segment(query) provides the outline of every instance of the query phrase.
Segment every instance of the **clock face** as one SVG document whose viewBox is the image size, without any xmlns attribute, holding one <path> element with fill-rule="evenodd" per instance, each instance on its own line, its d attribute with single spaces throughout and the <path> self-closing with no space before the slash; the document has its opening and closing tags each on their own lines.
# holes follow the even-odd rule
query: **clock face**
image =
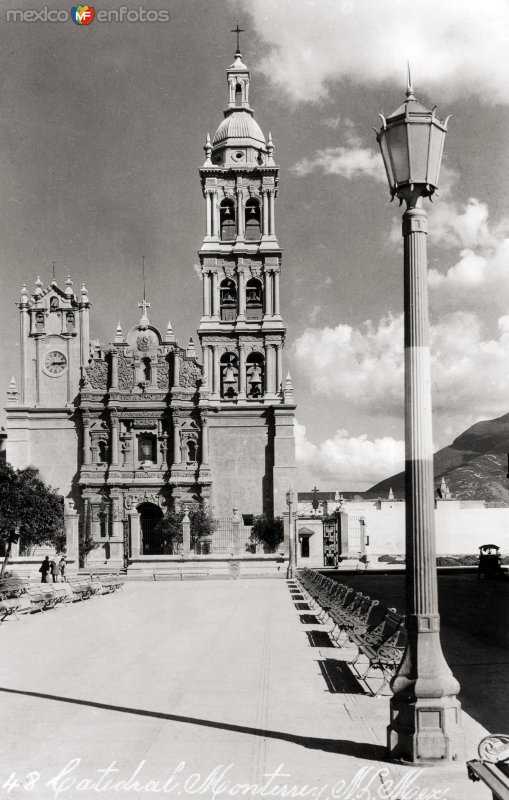
<svg viewBox="0 0 509 800">
<path fill-rule="evenodd" d="M 50 375 L 55 376 L 61 374 L 65 369 L 67 365 L 67 360 L 65 355 L 59 351 L 51 351 L 46 354 L 44 363 L 45 371 Z"/>
</svg>

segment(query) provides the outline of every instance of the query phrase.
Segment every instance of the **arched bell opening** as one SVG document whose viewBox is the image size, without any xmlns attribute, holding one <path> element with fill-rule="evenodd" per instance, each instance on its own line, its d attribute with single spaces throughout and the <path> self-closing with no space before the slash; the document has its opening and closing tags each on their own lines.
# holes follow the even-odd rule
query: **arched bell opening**
<svg viewBox="0 0 509 800">
<path fill-rule="evenodd" d="M 163 517 L 163 513 L 160 507 L 152 503 L 146 502 L 139 505 L 137 509 L 140 516 L 140 526 L 142 545 L 142 555 L 161 555 L 166 553 L 168 548 L 168 542 L 160 524 Z"/>
<path fill-rule="evenodd" d="M 260 280 L 256 278 L 252 278 L 246 282 L 246 320 L 261 320 L 263 312 L 263 293 L 262 284 Z"/>
<path fill-rule="evenodd" d="M 220 209 L 220 219 L 221 241 L 231 241 L 236 239 L 236 227 L 235 206 L 232 200 L 226 199 L 221 202 Z"/>
<path fill-rule="evenodd" d="M 264 357 L 259 353 L 251 353 L 246 360 L 246 377 L 247 397 L 255 399 L 263 396 L 264 378 Z"/>
<path fill-rule="evenodd" d="M 221 357 L 220 364 L 221 386 L 221 397 L 227 399 L 234 399 L 238 394 L 238 361 L 236 353 L 226 352 Z"/>
<path fill-rule="evenodd" d="M 237 287 L 234 280 L 227 278 L 220 283 L 220 305 L 221 319 L 224 321 L 235 321 L 237 310 Z"/>
<path fill-rule="evenodd" d="M 245 209 L 245 237 L 246 241 L 260 240 L 261 235 L 261 221 L 260 206 L 258 200 L 254 199 L 251 199 L 247 201 Z"/>
</svg>

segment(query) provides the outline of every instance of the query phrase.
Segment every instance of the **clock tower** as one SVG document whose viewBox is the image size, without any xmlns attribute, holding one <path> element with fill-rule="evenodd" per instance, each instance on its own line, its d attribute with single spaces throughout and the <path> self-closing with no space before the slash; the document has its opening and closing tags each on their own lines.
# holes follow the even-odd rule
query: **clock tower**
<svg viewBox="0 0 509 800">
<path fill-rule="evenodd" d="M 72 280 L 68 278 L 62 290 L 54 280 L 46 288 L 38 277 L 32 293 L 23 285 L 19 303 L 20 321 L 21 371 L 19 388 L 12 381 L 8 395 L 7 418 L 9 437 L 9 458 L 18 468 L 37 463 L 43 478 L 66 495 L 71 491 L 72 481 L 76 471 L 78 438 L 74 416 L 75 402 L 79 392 L 81 376 L 89 358 L 89 316 L 90 302 L 84 285 L 78 297 L 74 292 Z"/>
</svg>

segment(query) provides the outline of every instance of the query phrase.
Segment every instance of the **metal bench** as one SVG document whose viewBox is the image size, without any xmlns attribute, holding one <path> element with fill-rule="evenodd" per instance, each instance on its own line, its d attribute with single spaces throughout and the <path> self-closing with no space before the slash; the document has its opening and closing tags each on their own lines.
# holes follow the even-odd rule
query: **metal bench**
<svg viewBox="0 0 509 800">
<path fill-rule="evenodd" d="M 396 671 L 403 656 L 405 645 L 405 634 L 403 630 L 404 618 L 393 609 L 387 609 L 381 622 L 372 629 L 365 632 L 356 632 L 354 628 L 348 632 L 348 639 L 358 647 L 358 652 L 354 660 L 350 663 L 360 679 L 374 696 L 379 695 L 388 684 L 390 679 Z M 377 691 L 373 691 L 367 681 L 367 676 L 372 669 L 381 670 L 383 682 Z M 357 664 L 363 655 L 367 660 L 367 667 L 363 672 L 359 671 Z"/>
<path fill-rule="evenodd" d="M 509 800 L 509 736 L 505 734 L 493 734 L 483 738 L 478 747 L 478 759 L 467 762 L 467 769 L 468 777 L 473 781 L 482 781 L 492 792 L 493 800 Z"/>
</svg>

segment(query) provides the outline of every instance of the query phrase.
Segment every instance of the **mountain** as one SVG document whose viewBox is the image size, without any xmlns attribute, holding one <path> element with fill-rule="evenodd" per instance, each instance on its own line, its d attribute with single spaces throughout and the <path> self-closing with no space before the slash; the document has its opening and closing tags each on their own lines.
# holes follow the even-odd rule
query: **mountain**
<svg viewBox="0 0 509 800">
<path fill-rule="evenodd" d="M 487 504 L 495 506 L 509 506 L 509 480 L 507 476 L 507 462 L 509 450 L 509 413 L 496 419 L 476 423 L 455 439 L 452 444 L 438 451 L 434 456 L 434 468 L 435 484 L 437 489 L 443 476 L 454 498 L 466 500 L 485 500 Z M 404 499 L 404 471 L 377 483 L 364 494 L 368 497 L 387 497 L 391 486 L 396 499 Z"/>
</svg>

